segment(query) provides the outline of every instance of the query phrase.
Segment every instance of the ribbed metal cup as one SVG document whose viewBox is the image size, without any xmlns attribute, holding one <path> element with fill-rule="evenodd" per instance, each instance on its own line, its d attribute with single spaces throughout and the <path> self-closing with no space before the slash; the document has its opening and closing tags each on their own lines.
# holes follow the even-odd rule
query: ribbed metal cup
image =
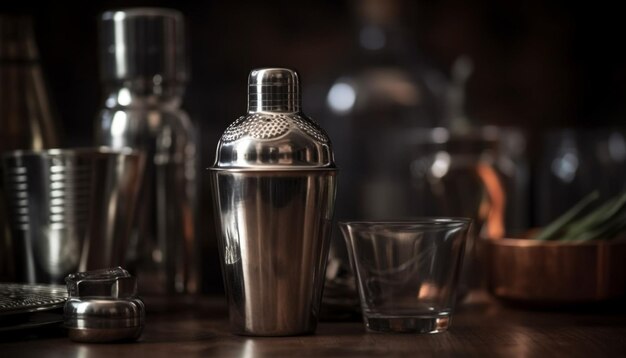
<svg viewBox="0 0 626 358">
<path fill-rule="evenodd" d="M 330 142 L 325 132 L 313 121 L 300 112 L 300 97 L 298 76 L 294 71 L 278 68 L 252 70 L 249 79 L 248 114 L 237 119 L 224 133 L 218 145 L 216 163 L 211 169 L 217 218 L 219 245 L 225 283 L 229 304 L 231 326 L 235 333 L 244 335 L 279 336 L 313 333 L 316 327 L 323 286 L 332 222 L 336 184 L 336 171 Z"/>
<path fill-rule="evenodd" d="M 111 151 L 103 149 L 53 149 L 44 151 L 16 151 L 5 153 L 3 160 L 5 197 L 8 203 L 9 221 L 18 281 L 30 283 L 61 283 L 69 273 L 124 264 L 126 244 L 129 236 L 143 164 L 143 157 L 131 151 Z"/>
</svg>

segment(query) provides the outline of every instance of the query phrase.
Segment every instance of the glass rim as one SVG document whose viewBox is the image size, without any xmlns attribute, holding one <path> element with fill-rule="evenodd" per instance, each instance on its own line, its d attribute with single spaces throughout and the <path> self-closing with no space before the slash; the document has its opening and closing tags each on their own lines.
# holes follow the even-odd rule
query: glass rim
<svg viewBox="0 0 626 358">
<path fill-rule="evenodd" d="M 464 224 L 469 226 L 472 222 L 472 218 L 462 217 L 420 217 L 418 218 L 412 218 L 393 220 L 340 220 L 337 222 L 339 226 L 352 227 L 370 227 L 378 225 L 384 225 L 387 227 L 403 227 L 409 225 L 418 225 L 442 227 L 449 227 Z"/>
</svg>

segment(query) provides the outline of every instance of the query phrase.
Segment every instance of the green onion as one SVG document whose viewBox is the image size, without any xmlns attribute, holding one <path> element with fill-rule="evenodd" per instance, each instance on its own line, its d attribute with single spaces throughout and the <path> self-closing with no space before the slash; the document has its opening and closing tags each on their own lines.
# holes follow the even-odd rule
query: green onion
<svg viewBox="0 0 626 358">
<path fill-rule="evenodd" d="M 590 193 L 573 207 L 545 228 L 537 235 L 533 238 L 536 240 L 543 241 L 557 239 L 557 234 L 568 225 L 572 222 L 587 208 L 599 198 L 599 194 L 596 190 L 595 192 Z"/>
<path fill-rule="evenodd" d="M 603 203 L 590 210 L 597 202 L 599 195 L 597 191 L 594 191 L 579 202 L 573 207 L 554 221 L 538 234 L 534 239 L 539 240 L 580 241 L 580 242 L 607 239 L 611 239 L 615 237 L 626 229 L 626 190 L 618 196 Z"/>
</svg>

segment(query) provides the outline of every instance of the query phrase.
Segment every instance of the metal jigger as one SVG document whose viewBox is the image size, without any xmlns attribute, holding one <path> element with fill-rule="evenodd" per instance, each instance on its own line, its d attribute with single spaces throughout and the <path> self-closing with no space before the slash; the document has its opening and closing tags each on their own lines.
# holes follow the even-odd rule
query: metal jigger
<svg viewBox="0 0 626 358">
<path fill-rule="evenodd" d="M 211 169 L 216 209 L 220 252 L 232 327 L 235 333 L 244 335 L 275 336 L 307 334 L 315 331 L 323 287 L 333 214 L 337 172 L 328 135 L 317 124 L 302 113 L 299 78 L 295 71 L 281 68 L 254 69 L 250 74 L 248 92 L 248 113 L 238 119 L 227 128 L 218 144 L 215 164 Z"/>
</svg>

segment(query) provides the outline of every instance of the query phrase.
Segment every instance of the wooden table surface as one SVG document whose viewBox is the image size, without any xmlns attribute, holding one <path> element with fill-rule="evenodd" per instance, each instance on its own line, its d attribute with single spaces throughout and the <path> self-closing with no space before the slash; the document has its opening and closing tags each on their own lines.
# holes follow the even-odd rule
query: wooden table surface
<svg viewBox="0 0 626 358">
<path fill-rule="evenodd" d="M 103 357 L 239 357 L 243 358 L 262 357 L 382 357 L 439 356 L 568 357 L 584 356 L 589 357 L 626 356 L 626 309 L 608 309 L 580 312 L 554 312 L 513 309 L 501 305 L 482 293 L 474 293 L 470 301 L 457 309 L 450 332 L 430 335 L 396 334 L 366 334 L 360 322 L 320 322 L 316 335 L 278 338 L 255 338 L 235 336 L 229 333 L 225 305 L 222 298 L 186 298 L 175 303 L 146 300 L 149 310 L 143 337 L 136 343 L 114 344 L 82 344 L 70 342 L 59 328 L 27 334 L 23 333 L 0 337 L 0 357 L 53 357 L 76 358 Z"/>
</svg>

